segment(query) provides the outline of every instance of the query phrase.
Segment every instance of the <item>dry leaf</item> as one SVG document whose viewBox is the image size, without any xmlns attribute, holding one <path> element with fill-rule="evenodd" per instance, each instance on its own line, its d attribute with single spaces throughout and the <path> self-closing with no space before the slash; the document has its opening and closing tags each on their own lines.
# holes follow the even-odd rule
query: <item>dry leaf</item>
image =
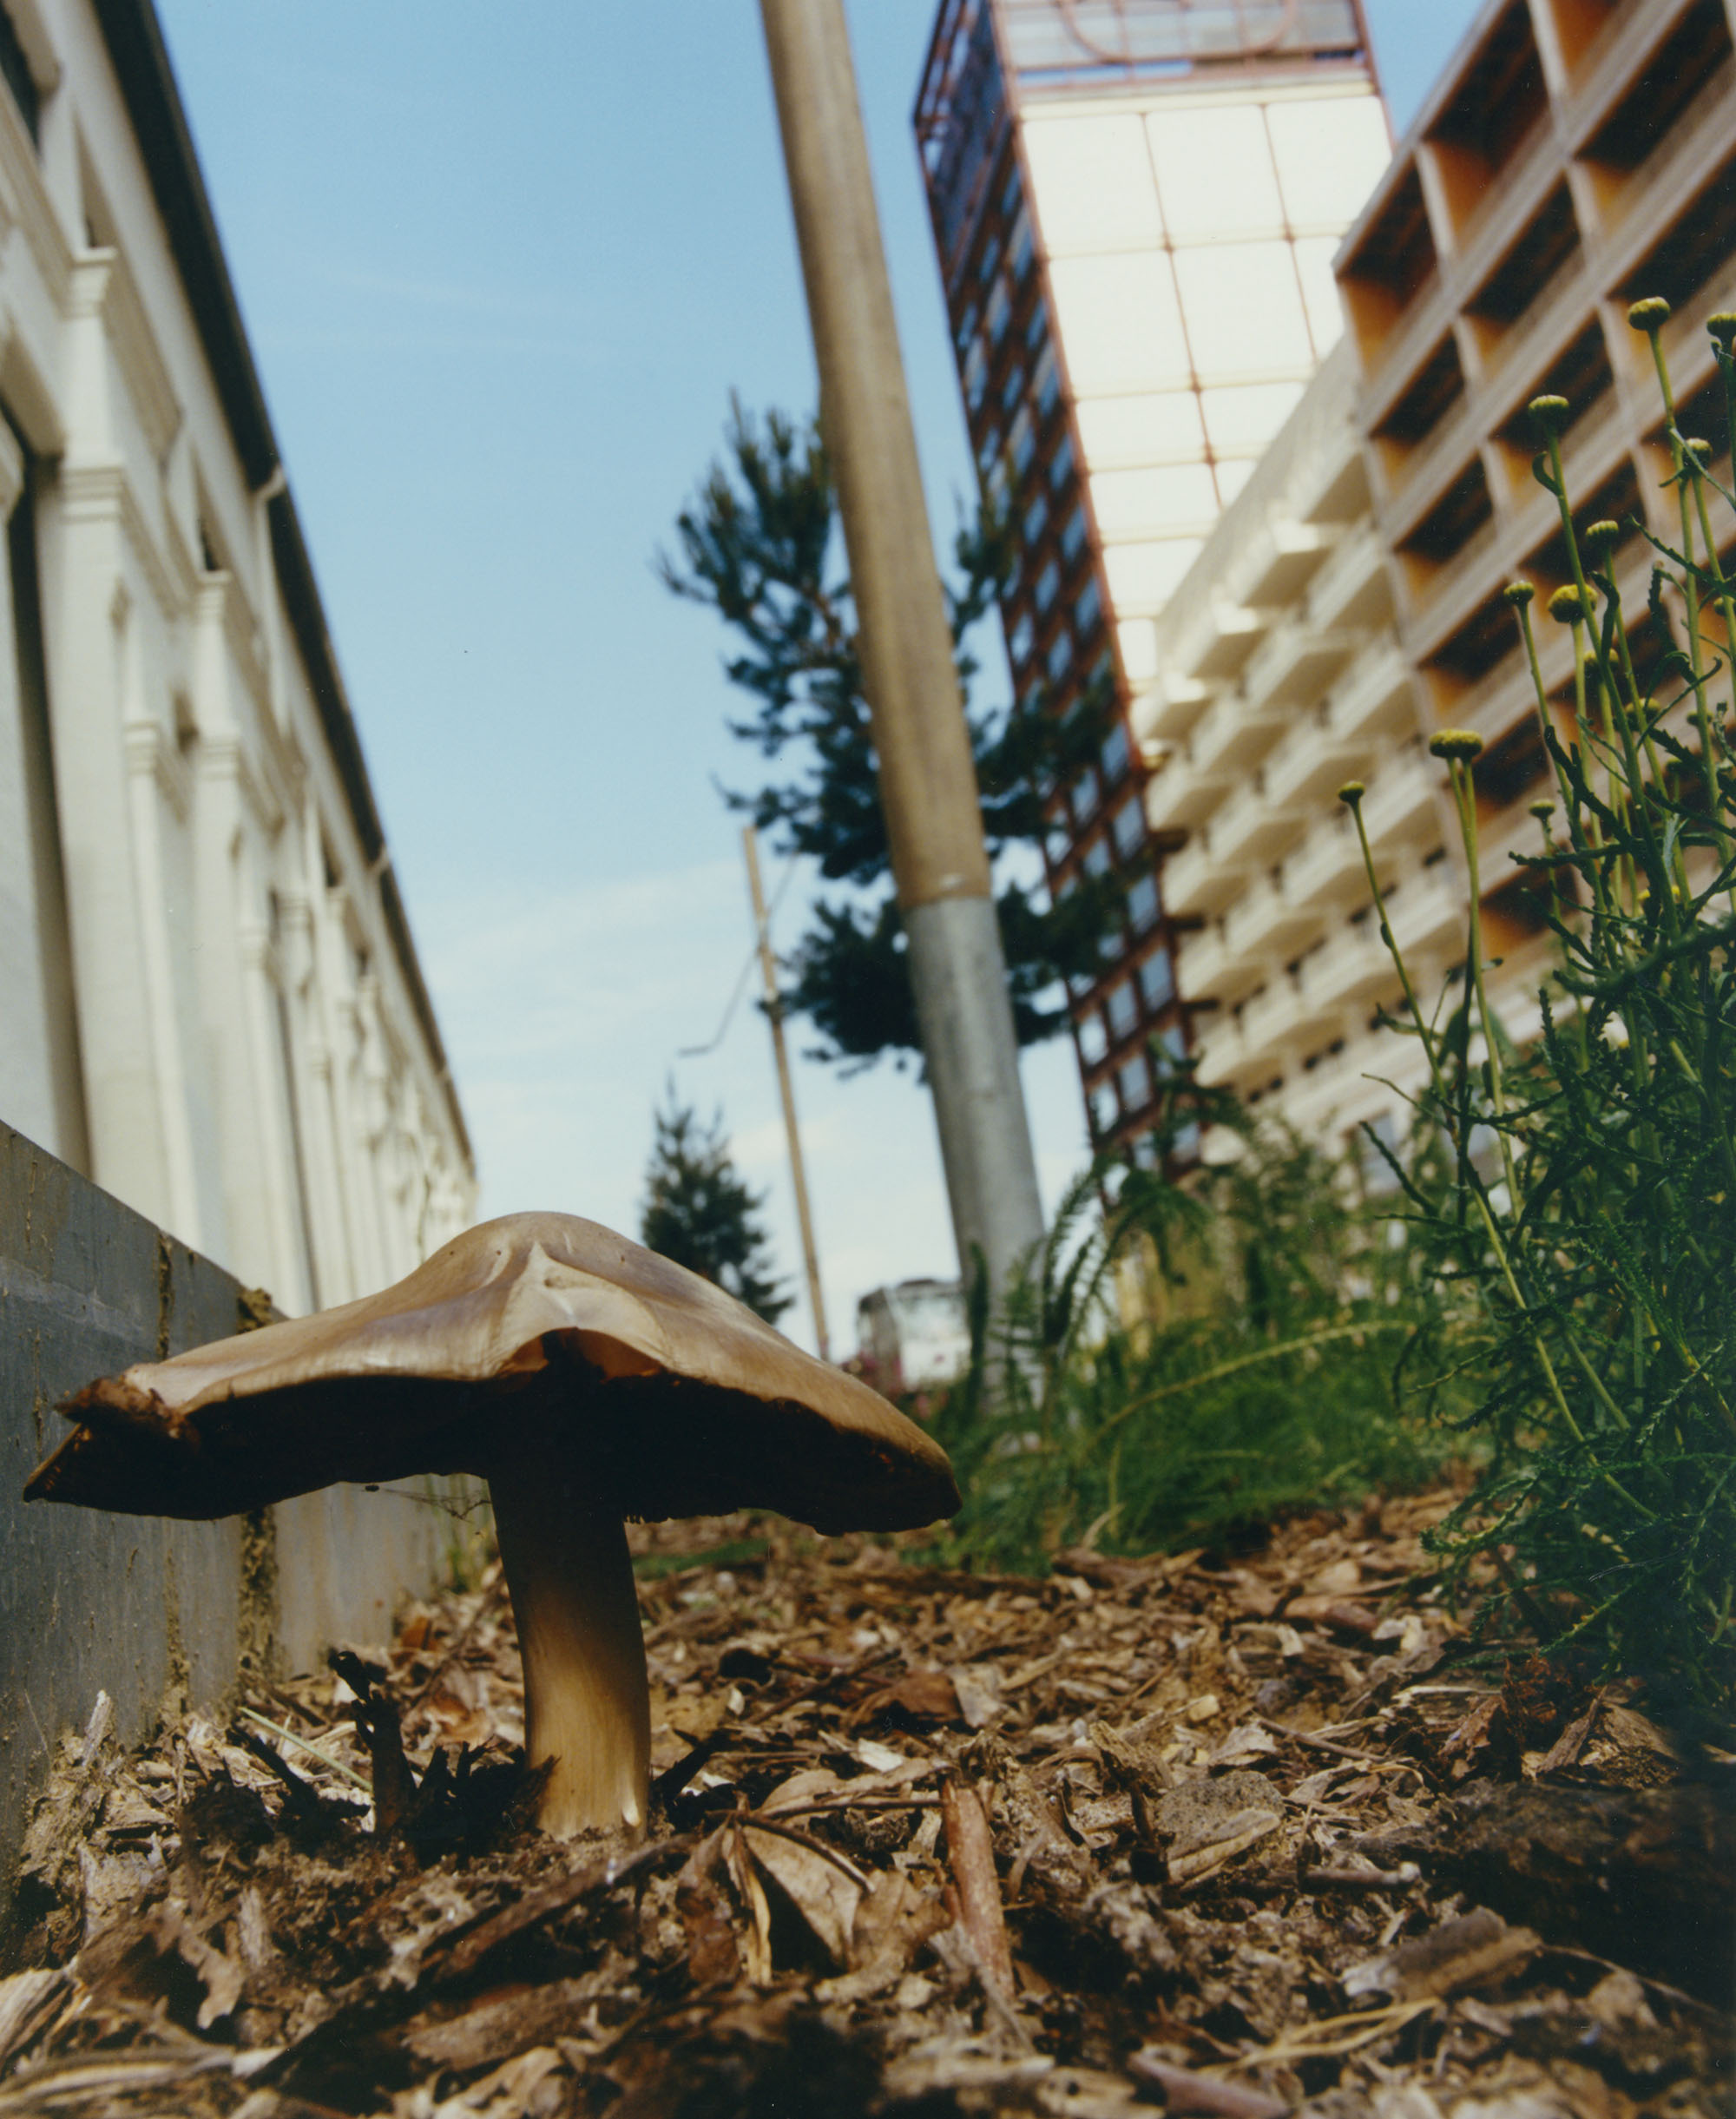
<svg viewBox="0 0 1736 2119">
<path fill-rule="evenodd" d="M 949 1672 L 961 1712 L 968 1726 L 974 1730 L 984 1727 L 1003 1710 L 1001 1673 L 991 1665 L 979 1665 L 953 1667 Z"/>
<path fill-rule="evenodd" d="M 868 1999 L 898 1983 L 917 1949 L 950 1922 L 951 1916 L 938 1893 L 921 1893 L 904 1872 L 895 1871 L 878 1876 L 857 1910 L 853 1938 L 857 1968 L 841 1977 L 822 1983 L 816 1990 L 816 1997 L 828 2004 L 851 2004 Z"/>
<path fill-rule="evenodd" d="M 1277 1741 L 1269 1731 L 1259 1724 L 1244 1723 L 1233 1728 L 1211 1755 L 1207 1764 L 1215 1768 L 1257 1756 L 1275 1756 L 1278 1750 Z"/>
<path fill-rule="evenodd" d="M 849 1962 L 851 1933 L 863 1890 L 838 1865 L 801 1843 L 755 1828 L 752 1824 L 740 1826 L 741 1836 L 759 1868 L 783 1891 L 819 1943 L 836 1970 L 842 1970 Z"/>
<path fill-rule="evenodd" d="M 739 1826 L 729 1828 L 724 1843 L 729 1878 L 749 1918 L 748 1932 L 739 1938 L 748 1978 L 759 1986 L 770 1984 L 773 1970 L 770 1940 L 770 1908 Z"/>
<path fill-rule="evenodd" d="M 1009 2006 L 1016 1991 L 989 1824 L 974 1788 L 954 1776 L 943 1783 L 942 1800 L 950 1864 L 958 1902 L 958 1920 L 985 1984 L 992 1985 Z"/>
</svg>

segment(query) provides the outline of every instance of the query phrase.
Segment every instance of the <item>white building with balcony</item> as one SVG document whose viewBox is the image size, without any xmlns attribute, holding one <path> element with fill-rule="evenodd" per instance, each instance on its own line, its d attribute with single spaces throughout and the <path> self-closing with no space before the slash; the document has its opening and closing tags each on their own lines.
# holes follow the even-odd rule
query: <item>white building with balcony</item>
<svg viewBox="0 0 1736 2119">
<path fill-rule="evenodd" d="M 1364 813 L 1393 924 L 1421 990 L 1433 993 L 1463 951 L 1464 892 L 1439 770 L 1424 753 L 1415 677 L 1396 632 L 1387 550 L 1375 531 L 1355 413 L 1355 365 L 1346 345 L 1331 355 L 1286 427 L 1219 523 L 1156 626 L 1158 676 L 1135 705 L 1135 728 L 1154 768 L 1146 799 L 1154 828 L 1186 831 L 1187 841 L 1165 867 L 1170 916 L 1187 927 L 1177 964 L 1179 990 L 1193 1012 L 1200 1076 L 1282 1115 L 1305 1132 L 1345 1131 L 1388 1112 L 1416 1072 L 1416 1050 L 1378 1027 L 1380 1010 L 1397 1010 L 1400 984 L 1373 919 L 1361 848 L 1337 789 L 1353 777 L 1369 784 Z"/>
<path fill-rule="evenodd" d="M 1664 334 L 1684 431 L 1707 438 L 1726 486 L 1731 439 L 1705 321 L 1736 301 L 1736 0 L 1487 0 L 1346 237 L 1335 267 L 1350 326 L 1155 622 L 1154 671 L 1133 707 L 1134 731 L 1154 771 L 1146 794 L 1152 826 L 1187 834 L 1163 874 L 1167 913 L 1182 926 L 1176 981 L 1192 1013 L 1203 1080 L 1227 1083 L 1309 1131 L 1391 1115 L 1422 1074 L 1420 1048 L 1379 1028 L 1379 1012 L 1400 1013 L 1399 981 L 1379 938 L 1357 838 L 1335 791 L 1347 779 L 1366 783 L 1363 815 L 1391 921 L 1423 1004 L 1431 1005 L 1466 950 L 1468 881 L 1443 771 L 1427 756 L 1428 737 L 1449 724 L 1476 730 L 1486 746 L 1473 771 L 1490 997 L 1516 1041 L 1535 1036 L 1555 950 L 1529 801 L 1554 791 L 1534 686 L 1505 585 L 1528 579 L 1542 608 L 1569 574 L 1555 502 L 1532 477 L 1529 400 L 1548 392 L 1569 401 L 1564 463 L 1578 520 L 1621 523 L 1614 563 L 1641 677 L 1686 636 L 1679 611 L 1647 609 L 1653 534 L 1670 539 L 1676 506 L 1649 345 L 1626 320 L 1630 300 L 1661 294 L 1674 312 Z M 1558 732 L 1572 737 L 1573 642 L 1565 628 L 1538 619 L 1539 664 Z M 1736 540 L 1722 512 L 1714 527 L 1727 569 Z"/>
</svg>

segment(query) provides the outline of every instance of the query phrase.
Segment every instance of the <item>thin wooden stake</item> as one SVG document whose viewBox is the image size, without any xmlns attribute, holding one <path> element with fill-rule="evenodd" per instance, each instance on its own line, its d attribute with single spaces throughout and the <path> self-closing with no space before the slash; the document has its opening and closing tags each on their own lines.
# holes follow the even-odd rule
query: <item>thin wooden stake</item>
<svg viewBox="0 0 1736 2119">
<path fill-rule="evenodd" d="M 758 949 L 779 1082 L 804 1255 L 805 1270 L 818 1351 L 821 1360 L 830 1360 L 829 1340 L 792 1085 L 783 1027 L 781 1004 L 757 855 L 757 833 L 751 824 L 743 829 L 743 843 L 754 919 Z"/>
</svg>

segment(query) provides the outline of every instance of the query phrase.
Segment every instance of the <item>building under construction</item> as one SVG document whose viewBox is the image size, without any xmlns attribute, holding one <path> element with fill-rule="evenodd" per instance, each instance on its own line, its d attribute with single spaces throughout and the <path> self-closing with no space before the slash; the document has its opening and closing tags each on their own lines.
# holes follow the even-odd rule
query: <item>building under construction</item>
<svg viewBox="0 0 1736 2119">
<path fill-rule="evenodd" d="M 969 425 L 986 497 L 1013 523 L 1021 563 L 1002 602 L 1009 654 L 1019 699 L 1064 717 L 1097 688 L 1112 688 L 1117 708 L 1097 764 L 1055 793 L 1046 868 L 1052 892 L 1112 868 L 1126 885 L 1126 927 L 1106 943 L 1101 975 L 1072 993 L 1074 1029 L 1095 1142 L 1135 1140 L 1150 1123 L 1157 1069 L 1189 1043 L 1161 871 L 1167 838 L 1147 826 L 1144 766 L 1128 718 L 1134 697 L 1158 678 L 1155 621 L 1342 329 L 1332 256 L 1388 160 L 1390 142 L 1358 0 L 943 0 L 924 74 L 915 120 Z M 1292 563 L 1273 546 L 1274 582 Z"/>
</svg>

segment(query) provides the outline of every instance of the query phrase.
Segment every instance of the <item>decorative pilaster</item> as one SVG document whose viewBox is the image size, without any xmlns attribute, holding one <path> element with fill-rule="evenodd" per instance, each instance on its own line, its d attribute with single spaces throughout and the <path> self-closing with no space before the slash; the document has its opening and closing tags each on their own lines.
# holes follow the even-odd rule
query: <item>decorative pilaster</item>
<svg viewBox="0 0 1736 2119">
<path fill-rule="evenodd" d="M 0 422 L 0 990 L 8 999 L 0 1015 L 0 1079 L 7 1083 L 8 1120 L 32 1140 L 79 1168 L 89 1162 L 76 1014 L 72 996 L 54 770 L 39 669 L 19 630 L 11 547 L 21 543 L 25 556 L 24 594 L 35 596 L 33 524 L 11 520 L 19 505 L 30 508 L 26 459 L 10 429 Z"/>
<path fill-rule="evenodd" d="M 118 471 L 74 463 L 61 473 L 60 552 L 55 607 L 43 614 L 50 646 L 49 701 L 93 1177 L 103 1188 L 191 1243 L 201 1233 L 188 1224 L 187 1188 L 171 1180 L 171 1151 L 164 1132 L 164 1088 L 155 1025 L 137 819 L 146 813 L 135 800 L 128 758 L 123 661 L 128 609 Z"/>
</svg>

